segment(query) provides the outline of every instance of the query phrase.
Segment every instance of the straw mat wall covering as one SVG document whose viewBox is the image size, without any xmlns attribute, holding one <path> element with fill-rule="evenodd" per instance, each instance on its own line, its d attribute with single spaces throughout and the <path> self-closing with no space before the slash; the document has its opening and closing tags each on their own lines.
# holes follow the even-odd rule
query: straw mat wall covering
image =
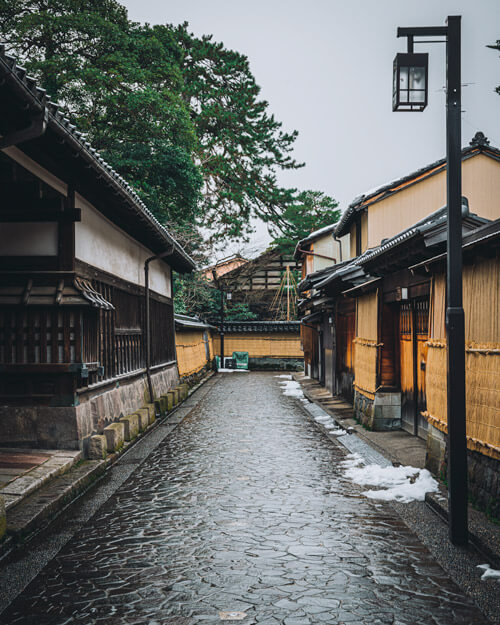
<svg viewBox="0 0 500 625">
<path fill-rule="evenodd" d="M 243 351 L 248 352 L 250 358 L 261 358 L 265 357 L 276 358 L 303 358 L 300 335 L 296 335 L 288 333 L 273 333 L 268 334 L 262 333 L 250 333 L 226 334 L 224 338 L 224 351 L 226 356 L 230 356 L 233 351 Z M 220 354 L 220 336 L 214 335 L 214 349 L 216 354 Z"/>
<path fill-rule="evenodd" d="M 468 444 L 469 448 L 500 460 L 500 301 L 499 297 L 500 285 L 500 262 L 497 258 L 492 260 L 486 260 L 464 267 L 464 300 L 466 343 L 466 399 Z M 444 336 L 444 321 L 445 281 L 443 276 L 437 276 L 433 285 L 433 301 L 431 323 L 431 338 L 428 342 L 428 354 L 426 375 L 427 393 L 427 411 L 424 416 L 436 427 L 443 431 L 447 431 L 446 373 L 447 370 L 446 343 Z"/>
<path fill-rule="evenodd" d="M 212 337 L 207 333 L 204 339 L 205 333 L 203 330 L 176 330 L 176 345 L 179 374 L 182 377 L 198 372 L 213 358 L 213 344 Z M 207 346 L 209 351 L 209 358 L 207 361 Z"/>
</svg>

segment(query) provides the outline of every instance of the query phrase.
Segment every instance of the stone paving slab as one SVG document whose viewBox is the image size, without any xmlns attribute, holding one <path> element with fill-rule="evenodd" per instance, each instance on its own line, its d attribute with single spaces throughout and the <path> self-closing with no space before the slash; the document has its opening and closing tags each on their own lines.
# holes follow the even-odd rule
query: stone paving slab
<svg viewBox="0 0 500 625">
<path fill-rule="evenodd" d="M 17 460 L 18 471 L 17 475 L 11 475 L 11 480 L 0 488 L 0 495 L 4 496 L 7 510 L 18 504 L 31 494 L 38 490 L 57 476 L 69 471 L 81 458 L 81 451 L 75 450 L 38 450 L 22 449 L 22 450 L 4 448 L 0 450 L 0 458 L 4 463 L 15 465 Z"/>
<path fill-rule="evenodd" d="M 344 477 L 340 464 L 347 452 L 341 445 L 331 443 L 304 416 L 300 401 L 283 396 L 272 374 L 252 373 L 245 376 L 225 376 L 209 386 L 203 401 L 192 409 L 169 437 L 161 426 L 142 441 L 158 437 L 147 457 L 139 457 L 140 448 L 131 448 L 129 460 L 137 458 L 138 464 L 125 464 L 128 453 L 112 469 L 126 477 L 101 508 L 93 507 L 94 493 L 85 495 L 78 506 L 82 513 L 89 506 L 92 510 L 66 545 L 59 547 L 45 567 L 0 617 L 10 625 L 58 625 L 82 622 L 89 625 L 171 624 L 184 621 L 190 625 L 219 624 L 222 614 L 244 613 L 243 625 L 359 624 L 366 625 L 486 625 L 488 621 L 453 581 L 389 504 L 367 500 L 359 489 Z"/>
</svg>

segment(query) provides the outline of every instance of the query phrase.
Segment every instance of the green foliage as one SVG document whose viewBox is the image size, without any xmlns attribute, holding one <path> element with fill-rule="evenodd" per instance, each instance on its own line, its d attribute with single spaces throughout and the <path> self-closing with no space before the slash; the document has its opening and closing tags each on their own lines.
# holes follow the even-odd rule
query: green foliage
<svg viewBox="0 0 500 625">
<path fill-rule="evenodd" d="M 306 237 L 312 232 L 328 225 L 334 224 L 339 219 L 340 213 L 337 202 L 332 198 L 319 191 L 304 191 L 298 195 L 296 201 L 285 208 L 283 215 L 284 224 L 281 228 L 281 232 L 274 240 L 272 246 L 282 254 L 293 254 L 297 242 Z"/>
<path fill-rule="evenodd" d="M 198 273 L 187 275 L 175 274 L 174 289 L 174 308 L 177 313 L 200 316 L 202 319 L 220 323 L 221 301 L 221 292 L 214 283 Z M 229 301 L 225 300 L 225 321 L 251 320 L 256 319 L 257 315 L 250 311 L 246 303 Z"/>
<path fill-rule="evenodd" d="M 196 161 L 200 166 L 204 182 L 203 209 L 205 223 L 209 224 L 215 241 L 243 238 L 247 238 L 251 231 L 250 218 L 257 216 L 265 221 L 281 224 L 283 211 L 293 200 L 295 190 L 280 187 L 277 182 L 277 171 L 294 169 L 303 166 L 290 157 L 297 131 L 287 133 L 282 131 L 282 125 L 268 112 L 268 102 L 259 99 L 260 89 L 252 75 L 247 57 L 214 41 L 211 36 L 196 37 L 188 31 L 185 23 L 175 28 L 175 36 L 184 53 L 182 70 L 184 79 L 182 97 L 189 108 L 198 138 L 196 149 Z"/>
<path fill-rule="evenodd" d="M 254 320 L 258 319 L 258 315 L 250 310 L 247 303 L 243 302 L 227 302 L 227 306 L 225 310 L 225 319 L 228 321 L 243 321 Z"/>
<path fill-rule="evenodd" d="M 113 0 L 1 0 L 0 5 L 0 34 L 7 47 L 39 81 L 53 99 L 63 104 L 69 116 L 81 131 L 86 132 L 92 144 L 116 170 L 135 186 L 149 207 L 162 222 L 168 219 L 192 224 L 199 215 L 199 202 L 202 180 L 192 158 L 197 142 L 195 131 L 181 93 L 183 81 L 181 69 L 182 52 L 171 32 L 161 28 L 140 25 L 129 22 L 125 8 Z"/>
<path fill-rule="evenodd" d="M 174 279 L 174 308 L 176 312 L 181 314 L 196 315 L 204 319 L 215 319 L 219 317 L 220 305 L 220 293 L 213 283 L 198 273 L 183 275 L 175 274 Z"/>
</svg>

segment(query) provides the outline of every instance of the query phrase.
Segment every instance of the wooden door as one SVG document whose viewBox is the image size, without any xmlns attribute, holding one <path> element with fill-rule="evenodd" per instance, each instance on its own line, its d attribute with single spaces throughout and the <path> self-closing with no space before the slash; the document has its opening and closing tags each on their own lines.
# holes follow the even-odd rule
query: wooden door
<svg viewBox="0 0 500 625">
<path fill-rule="evenodd" d="M 415 435 L 425 436 L 427 425 L 425 418 L 421 414 L 426 408 L 425 381 L 425 368 L 427 355 L 428 325 L 429 304 L 428 299 L 420 299 L 402 303 L 400 307 L 399 322 L 400 379 L 401 395 L 402 427 Z"/>
</svg>

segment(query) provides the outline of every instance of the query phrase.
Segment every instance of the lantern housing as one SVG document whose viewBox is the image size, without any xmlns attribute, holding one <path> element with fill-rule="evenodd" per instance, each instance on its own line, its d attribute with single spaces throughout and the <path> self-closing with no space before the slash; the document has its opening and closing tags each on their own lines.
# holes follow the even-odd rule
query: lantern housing
<svg viewBox="0 0 500 625">
<path fill-rule="evenodd" d="M 393 68 L 393 111 L 423 111 L 427 105 L 428 99 L 428 53 L 410 53 L 398 53 L 394 59 Z"/>
</svg>

